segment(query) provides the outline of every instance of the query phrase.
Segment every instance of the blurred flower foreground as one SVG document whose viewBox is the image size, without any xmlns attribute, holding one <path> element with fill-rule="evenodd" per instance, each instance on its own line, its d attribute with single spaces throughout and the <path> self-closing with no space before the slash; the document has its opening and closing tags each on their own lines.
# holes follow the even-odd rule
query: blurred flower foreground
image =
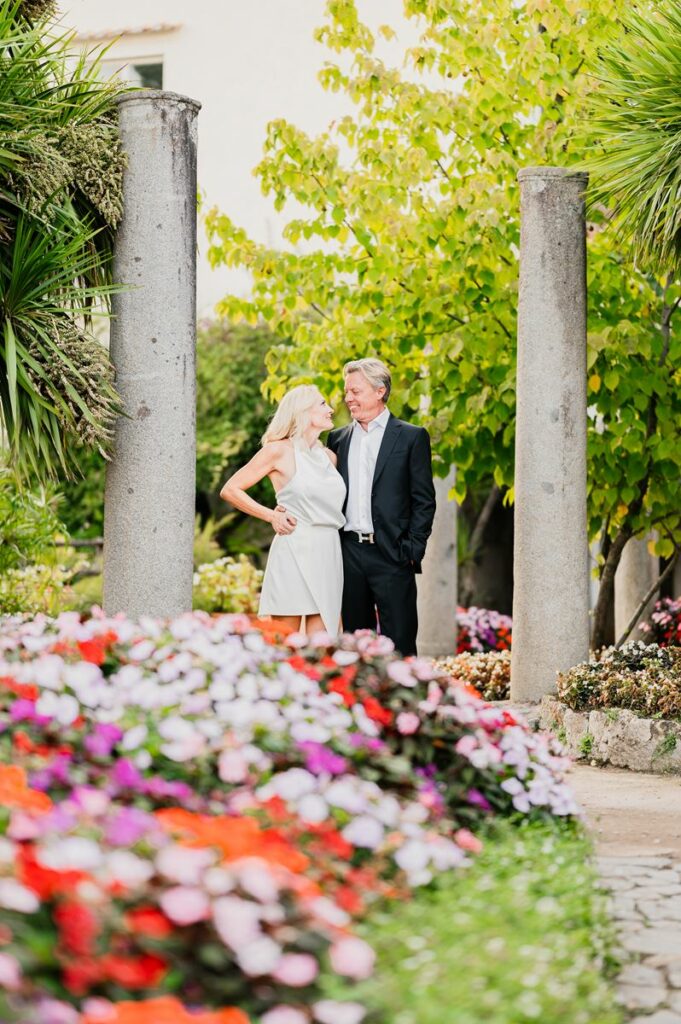
<svg viewBox="0 0 681 1024">
<path fill-rule="evenodd" d="M 2 619 L 0 633 L 0 1019 L 25 1024 L 248 1024 L 360 1024 L 368 1009 L 352 997 L 353 983 L 371 975 L 375 961 L 371 947 L 352 932 L 357 920 L 468 864 L 482 846 L 476 833 L 486 820 L 501 815 L 523 820 L 578 814 L 562 775 L 567 765 L 558 745 L 421 659 L 397 659 L 387 639 L 360 633 L 334 642 L 328 635 L 276 637 L 267 625 L 240 615 L 187 614 L 168 624 L 107 618 L 96 608 L 88 618 L 69 611 L 58 618 Z M 328 997 L 339 978 L 347 999 Z"/>
</svg>

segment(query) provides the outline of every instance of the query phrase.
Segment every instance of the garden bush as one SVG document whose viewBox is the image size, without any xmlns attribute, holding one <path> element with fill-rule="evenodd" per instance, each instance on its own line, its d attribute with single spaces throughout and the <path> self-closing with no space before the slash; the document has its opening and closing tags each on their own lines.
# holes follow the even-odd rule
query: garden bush
<svg viewBox="0 0 681 1024">
<path fill-rule="evenodd" d="M 64 613 L 56 619 L 5 620 L 0 635 L 0 900 L 4 930 L 0 962 L 0 1019 L 35 1024 L 194 1020 L 183 1007 L 204 1008 L 204 1022 L 328 1024 L 362 1020 L 365 1008 L 353 998 L 339 1002 L 325 987 L 336 976 L 358 981 L 372 973 L 373 949 L 356 935 L 356 921 L 467 864 L 481 847 L 474 833 L 499 816 L 528 823 L 572 818 L 578 811 L 563 778 L 566 762 L 556 741 L 530 731 L 523 722 L 484 703 L 464 686 L 453 687 L 428 661 L 395 658 L 389 640 L 361 633 L 335 644 L 326 634 L 275 644 L 244 615 L 213 617 L 199 611 L 167 624 Z"/>
<path fill-rule="evenodd" d="M 587 662 L 581 664 L 558 676 L 557 691 L 559 699 L 576 711 L 613 707 L 627 708 L 647 716 L 660 716 L 673 718 L 681 716 L 681 647 L 667 647 L 636 641 L 624 645 L 621 649 L 608 648 Z"/>
<path fill-rule="evenodd" d="M 65 529 L 57 513 L 57 499 L 50 490 L 42 487 L 32 491 L 18 485 L 15 477 L 9 469 L 0 469 L 0 615 L 9 615 L 21 612 L 35 614 L 39 612 L 54 613 L 58 612 L 63 590 L 80 562 L 73 551 L 56 547 L 56 540 L 65 540 Z M 68 567 L 63 563 L 70 560 L 74 567 Z"/>
<path fill-rule="evenodd" d="M 681 646 L 681 596 L 675 599 L 664 598 L 656 602 L 649 621 L 641 624 L 641 630 L 649 643 L 655 643 L 661 646 Z"/>
<path fill-rule="evenodd" d="M 255 567 L 245 555 L 241 555 L 237 558 L 226 556 L 200 566 L 193 576 L 193 607 L 199 611 L 230 613 L 235 612 L 253 614 L 257 612 L 263 572 Z"/>
<path fill-rule="evenodd" d="M 486 653 L 473 654 L 465 652 L 452 657 L 441 658 L 436 661 L 437 667 L 455 680 L 461 680 L 473 687 L 486 700 L 507 700 L 510 694 L 511 655 L 509 651 L 493 651 Z"/>
<path fill-rule="evenodd" d="M 512 619 L 508 616 L 492 610 L 472 606 L 466 609 L 459 607 L 457 611 L 458 634 L 457 645 L 457 653 L 469 652 L 480 653 L 489 651 L 510 649 L 512 641 Z"/>
</svg>

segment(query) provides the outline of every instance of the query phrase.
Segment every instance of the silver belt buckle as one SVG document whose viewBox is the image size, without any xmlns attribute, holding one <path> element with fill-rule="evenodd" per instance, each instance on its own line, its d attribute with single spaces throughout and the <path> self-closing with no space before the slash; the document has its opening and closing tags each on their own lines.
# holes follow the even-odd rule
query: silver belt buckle
<svg viewBox="0 0 681 1024">
<path fill-rule="evenodd" d="M 363 543 L 367 542 L 371 544 L 375 544 L 374 533 L 362 533 L 357 530 L 357 535 L 359 543 Z"/>
</svg>

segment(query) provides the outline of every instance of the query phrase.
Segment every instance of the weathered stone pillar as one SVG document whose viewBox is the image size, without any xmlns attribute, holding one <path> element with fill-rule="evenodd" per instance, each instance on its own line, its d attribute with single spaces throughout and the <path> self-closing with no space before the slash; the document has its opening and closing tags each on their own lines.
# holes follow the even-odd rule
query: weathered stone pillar
<svg viewBox="0 0 681 1024">
<path fill-rule="evenodd" d="M 423 656 L 435 657 L 455 653 L 457 640 L 457 624 L 456 620 L 458 579 L 457 570 L 457 506 L 455 501 L 448 499 L 448 493 L 455 484 L 456 474 L 453 467 L 445 479 L 435 478 L 436 510 L 432 532 L 424 559 L 422 576 L 417 576 L 419 625 L 417 644 L 418 653 Z"/>
<path fill-rule="evenodd" d="M 192 608 L 192 559 L 195 489 L 196 186 L 197 102 L 171 92 L 141 91 L 122 97 L 119 104 L 121 142 L 129 160 L 124 181 L 124 217 L 116 238 L 114 277 L 125 289 L 114 297 L 111 348 L 119 390 L 127 415 L 116 422 L 115 456 L 107 471 L 104 538 L 104 605 L 107 612 L 168 617 Z"/>
<path fill-rule="evenodd" d="M 589 594 L 586 508 L 586 293 L 585 218 L 583 196 L 588 177 L 555 167 L 540 167 L 520 170 L 521 230 L 518 337 L 512 680 L 512 699 L 534 701 L 555 689 L 556 673 L 587 658 L 589 647 Z"/>
<path fill-rule="evenodd" d="M 626 629 L 644 596 L 659 576 L 659 560 L 650 554 L 647 547 L 650 536 L 643 538 L 631 538 L 624 548 L 615 577 L 615 640 L 618 641 Z M 657 593 L 647 604 L 634 629 L 628 639 L 641 639 L 641 634 L 637 624 L 647 619 L 658 597 Z"/>
</svg>

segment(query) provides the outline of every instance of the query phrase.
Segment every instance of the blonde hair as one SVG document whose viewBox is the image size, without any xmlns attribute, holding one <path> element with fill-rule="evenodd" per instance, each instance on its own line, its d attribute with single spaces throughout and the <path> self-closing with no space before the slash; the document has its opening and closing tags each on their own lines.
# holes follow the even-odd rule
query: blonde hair
<svg viewBox="0 0 681 1024">
<path fill-rule="evenodd" d="M 311 410 L 317 401 L 322 397 L 317 387 L 313 385 L 299 385 L 294 387 L 285 394 L 280 403 L 262 438 L 262 445 L 274 441 L 301 437 L 309 424 Z"/>
<path fill-rule="evenodd" d="M 346 363 L 343 369 L 344 379 L 349 373 L 356 372 L 361 373 L 372 387 L 376 390 L 381 387 L 386 388 L 382 401 L 387 404 L 391 390 L 391 375 L 389 369 L 381 360 L 371 357 L 367 357 Z"/>
</svg>

